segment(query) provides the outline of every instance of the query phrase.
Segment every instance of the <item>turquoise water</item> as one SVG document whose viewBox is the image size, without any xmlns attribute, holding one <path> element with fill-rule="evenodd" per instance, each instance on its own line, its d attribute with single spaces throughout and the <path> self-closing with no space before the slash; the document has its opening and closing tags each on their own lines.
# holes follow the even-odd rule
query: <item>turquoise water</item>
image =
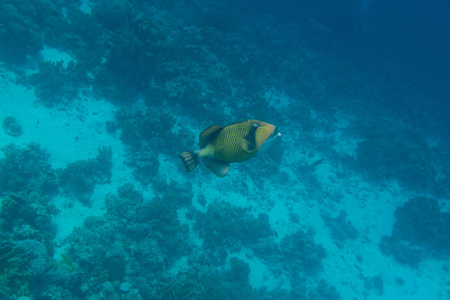
<svg viewBox="0 0 450 300">
<path fill-rule="evenodd" d="M 429 299 L 450 299 L 450 224 L 449 91 L 448 6 L 447 2 L 403 1 L 255 1 L 110 1 L 4 0 L 0 8 L 0 268 L 0 299 Z M 211 125 L 224 126 L 252 118 L 276 125 L 282 135 L 254 157 L 241 163 L 232 163 L 226 177 L 217 177 L 200 162 L 195 171 L 187 173 L 178 156 L 184 151 L 199 150 L 199 134 Z"/>
</svg>

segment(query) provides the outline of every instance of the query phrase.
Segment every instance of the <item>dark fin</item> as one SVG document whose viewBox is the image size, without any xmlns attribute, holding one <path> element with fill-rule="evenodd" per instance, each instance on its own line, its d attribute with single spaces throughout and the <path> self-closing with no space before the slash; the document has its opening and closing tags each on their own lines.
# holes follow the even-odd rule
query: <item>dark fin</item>
<svg viewBox="0 0 450 300">
<path fill-rule="evenodd" d="M 208 143 L 214 139 L 220 132 L 224 127 L 220 126 L 210 126 L 200 133 L 199 138 L 199 145 L 200 149 L 203 149 L 206 145 Z"/>
<path fill-rule="evenodd" d="M 250 142 L 246 139 L 245 138 L 241 138 L 241 146 L 242 150 L 246 152 L 247 153 L 253 153 L 257 151 L 256 146 L 256 144 Z"/>
<path fill-rule="evenodd" d="M 225 177 L 229 169 L 229 163 L 226 163 L 215 159 L 210 157 L 203 157 L 203 162 L 207 168 L 209 168 L 216 176 L 221 177 Z"/>
<path fill-rule="evenodd" d="M 186 151 L 182 153 L 179 156 L 181 159 L 186 168 L 187 173 L 188 172 L 191 172 L 197 167 L 198 163 L 198 154 L 195 153 L 191 151 Z"/>
</svg>

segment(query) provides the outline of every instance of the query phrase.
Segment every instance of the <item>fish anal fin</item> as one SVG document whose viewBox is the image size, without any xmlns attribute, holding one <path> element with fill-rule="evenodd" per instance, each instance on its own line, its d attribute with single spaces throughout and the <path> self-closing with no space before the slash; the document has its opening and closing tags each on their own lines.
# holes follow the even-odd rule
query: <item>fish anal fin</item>
<svg viewBox="0 0 450 300">
<path fill-rule="evenodd" d="M 210 126 L 201 132 L 199 136 L 199 144 L 200 148 L 204 148 L 208 142 L 215 138 L 224 127 L 212 125 L 213 126 Z"/>
<path fill-rule="evenodd" d="M 204 157 L 203 160 L 204 165 L 213 172 L 216 176 L 221 177 L 225 177 L 229 169 L 229 163 L 223 162 L 210 157 Z"/>
</svg>

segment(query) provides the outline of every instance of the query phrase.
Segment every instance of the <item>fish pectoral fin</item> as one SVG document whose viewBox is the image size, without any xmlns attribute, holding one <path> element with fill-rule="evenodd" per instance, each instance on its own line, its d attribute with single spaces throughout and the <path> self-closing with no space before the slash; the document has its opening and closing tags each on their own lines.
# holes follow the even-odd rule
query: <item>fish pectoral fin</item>
<svg viewBox="0 0 450 300">
<path fill-rule="evenodd" d="M 256 145 L 254 143 L 250 142 L 244 138 L 241 138 L 241 146 L 242 150 L 248 153 L 253 153 L 257 151 Z"/>
<path fill-rule="evenodd" d="M 203 157 L 203 162 L 205 166 L 213 172 L 216 176 L 221 177 L 225 177 L 229 169 L 229 163 L 223 162 L 210 157 Z"/>
</svg>

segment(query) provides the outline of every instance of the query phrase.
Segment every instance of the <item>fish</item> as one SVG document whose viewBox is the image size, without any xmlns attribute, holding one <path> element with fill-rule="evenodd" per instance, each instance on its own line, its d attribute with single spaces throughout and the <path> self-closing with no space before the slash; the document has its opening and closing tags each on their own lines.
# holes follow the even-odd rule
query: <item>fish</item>
<svg viewBox="0 0 450 300">
<path fill-rule="evenodd" d="M 239 163 L 253 158 L 261 148 L 282 135 L 276 126 L 262 121 L 251 119 L 231 124 L 225 127 L 213 125 L 208 127 L 199 134 L 199 144 L 200 150 L 182 152 L 179 156 L 185 167 L 187 172 L 191 172 L 195 170 L 198 165 L 201 158 L 205 166 L 213 172 L 217 177 L 225 177 L 229 170 L 230 163 Z"/>
</svg>

